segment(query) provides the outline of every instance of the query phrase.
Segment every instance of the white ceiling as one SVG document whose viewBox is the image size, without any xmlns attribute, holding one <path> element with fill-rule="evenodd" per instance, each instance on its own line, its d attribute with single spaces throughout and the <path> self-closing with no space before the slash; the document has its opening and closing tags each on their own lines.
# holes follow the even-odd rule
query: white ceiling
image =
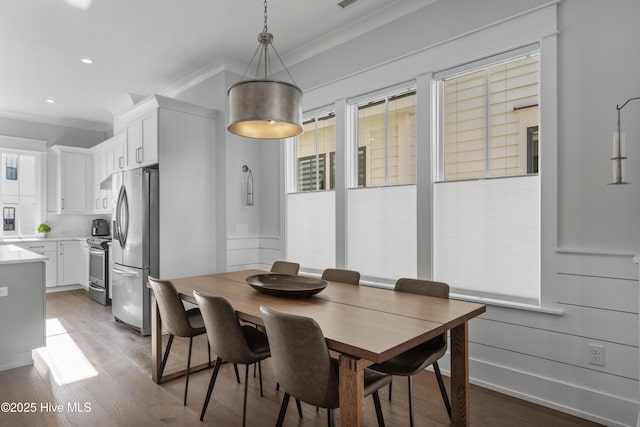
<svg viewBox="0 0 640 427">
<path fill-rule="evenodd" d="M 0 116 L 104 130 L 111 128 L 114 114 L 119 115 L 132 105 L 130 94 L 145 96 L 165 90 L 176 83 L 214 64 L 247 64 L 258 45 L 257 36 L 263 27 L 263 1 L 257 0 L 2 0 L 0 20 Z M 331 47 L 435 1 L 431 0 L 360 0 L 343 9 L 337 5 L 339 0 L 268 0 L 268 31 L 274 34 L 274 45 L 288 66 L 310 55 Z M 85 56 L 95 62 L 87 66 L 80 61 Z M 46 103 L 46 98 L 55 99 L 55 104 Z"/>
</svg>

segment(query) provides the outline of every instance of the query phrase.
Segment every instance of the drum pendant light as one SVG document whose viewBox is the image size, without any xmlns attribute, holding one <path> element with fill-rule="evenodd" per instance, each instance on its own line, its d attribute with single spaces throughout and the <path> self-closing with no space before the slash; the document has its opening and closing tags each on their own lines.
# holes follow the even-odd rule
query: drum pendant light
<svg viewBox="0 0 640 427">
<path fill-rule="evenodd" d="M 296 86 L 291 75 L 287 69 L 272 43 L 273 35 L 268 32 L 267 21 L 267 1 L 264 0 L 264 29 L 258 36 L 259 45 L 252 58 L 240 81 L 231 86 L 228 90 L 229 102 L 229 123 L 228 130 L 234 134 L 250 138 L 265 139 L 276 139 L 292 137 L 302 133 L 302 90 Z M 293 83 L 272 80 L 270 74 L 269 48 L 271 48 L 291 79 Z M 247 71 L 252 65 L 258 55 L 255 79 L 244 80 Z"/>
</svg>

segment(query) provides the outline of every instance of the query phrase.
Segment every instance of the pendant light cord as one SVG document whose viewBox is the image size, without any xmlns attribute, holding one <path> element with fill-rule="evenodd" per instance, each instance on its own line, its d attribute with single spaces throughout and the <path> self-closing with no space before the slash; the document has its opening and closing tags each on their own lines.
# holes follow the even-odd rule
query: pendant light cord
<svg viewBox="0 0 640 427">
<path fill-rule="evenodd" d="M 264 33 L 268 33 L 267 16 L 267 0 L 265 0 L 264 3 L 264 26 L 263 31 Z"/>
</svg>

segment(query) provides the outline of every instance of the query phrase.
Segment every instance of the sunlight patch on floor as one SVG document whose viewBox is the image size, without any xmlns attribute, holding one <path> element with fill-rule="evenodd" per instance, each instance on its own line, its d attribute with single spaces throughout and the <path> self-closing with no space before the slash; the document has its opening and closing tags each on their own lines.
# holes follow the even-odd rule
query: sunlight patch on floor
<svg viewBox="0 0 640 427">
<path fill-rule="evenodd" d="M 69 384 L 78 381 L 97 376 L 98 373 L 62 325 L 57 318 L 46 319 L 46 346 L 38 349 L 36 351 L 48 367 L 54 379 L 58 385 Z"/>
</svg>

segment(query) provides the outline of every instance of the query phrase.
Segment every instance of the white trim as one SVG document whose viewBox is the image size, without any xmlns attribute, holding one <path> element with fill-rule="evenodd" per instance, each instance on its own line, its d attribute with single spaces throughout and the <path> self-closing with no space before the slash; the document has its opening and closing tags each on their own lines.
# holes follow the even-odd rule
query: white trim
<svg viewBox="0 0 640 427">
<path fill-rule="evenodd" d="M 537 376 L 521 370 L 499 365 L 469 357 L 470 371 L 474 373 L 469 379 L 469 383 L 491 390 L 582 418 L 605 425 L 613 427 L 626 427 L 630 425 L 612 419 L 597 415 L 599 411 L 591 407 L 582 409 L 568 404 L 537 397 L 552 395 L 560 388 L 567 390 L 571 396 L 579 395 L 588 395 L 591 401 L 596 401 L 600 402 L 606 400 L 615 401 L 621 406 L 632 408 L 636 407 L 638 403 L 621 397 L 608 394 L 548 378 Z M 496 369 L 501 372 L 501 378 L 507 376 L 512 377 L 510 381 L 530 386 L 530 391 L 526 393 L 527 386 L 517 389 L 504 386 L 482 379 L 484 378 L 494 378 L 492 374 L 487 371 Z M 440 365 L 443 374 L 451 375 L 449 367 Z M 540 392 L 540 387 L 536 388 L 536 384 L 544 388 L 550 392 Z"/>
<path fill-rule="evenodd" d="M 489 298 L 452 293 L 451 293 L 449 298 L 453 299 L 466 301 L 479 303 L 487 305 L 503 307 L 549 314 L 558 315 L 564 315 L 564 310 L 555 307 L 527 304 Z"/>
<path fill-rule="evenodd" d="M 469 62 L 433 73 L 433 79 L 438 80 L 446 80 L 458 77 L 475 71 L 494 66 L 501 63 L 506 63 L 518 60 L 519 58 L 539 52 L 540 47 L 538 42 L 532 44 L 523 46 Z"/>
<path fill-rule="evenodd" d="M 48 141 L 46 140 L 37 139 L 21 137 L 17 137 L 8 135 L 0 135 L 0 148 L 3 149 L 34 152 L 33 151 L 46 153 Z"/>
<path fill-rule="evenodd" d="M 32 114 L 28 114 L 8 111 L 0 111 L 0 117 L 11 119 L 26 121 L 57 126 L 74 128 L 84 130 L 90 130 L 100 132 L 112 132 L 112 124 L 79 119 L 63 118 L 54 118 Z"/>
<path fill-rule="evenodd" d="M 174 97 L 216 75 L 222 72 L 227 71 L 242 75 L 247 66 L 240 62 L 229 58 L 220 58 L 204 66 L 162 90 L 158 92 L 158 94 L 169 97 Z"/>
<path fill-rule="evenodd" d="M 382 100 L 385 98 L 393 97 L 395 95 L 416 90 L 416 80 L 409 80 L 411 81 L 404 82 L 363 94 L 353 97 L 347 99 L 347 104 L 352 105 L 363 105 L 370 101 Z"/>
</svg>

